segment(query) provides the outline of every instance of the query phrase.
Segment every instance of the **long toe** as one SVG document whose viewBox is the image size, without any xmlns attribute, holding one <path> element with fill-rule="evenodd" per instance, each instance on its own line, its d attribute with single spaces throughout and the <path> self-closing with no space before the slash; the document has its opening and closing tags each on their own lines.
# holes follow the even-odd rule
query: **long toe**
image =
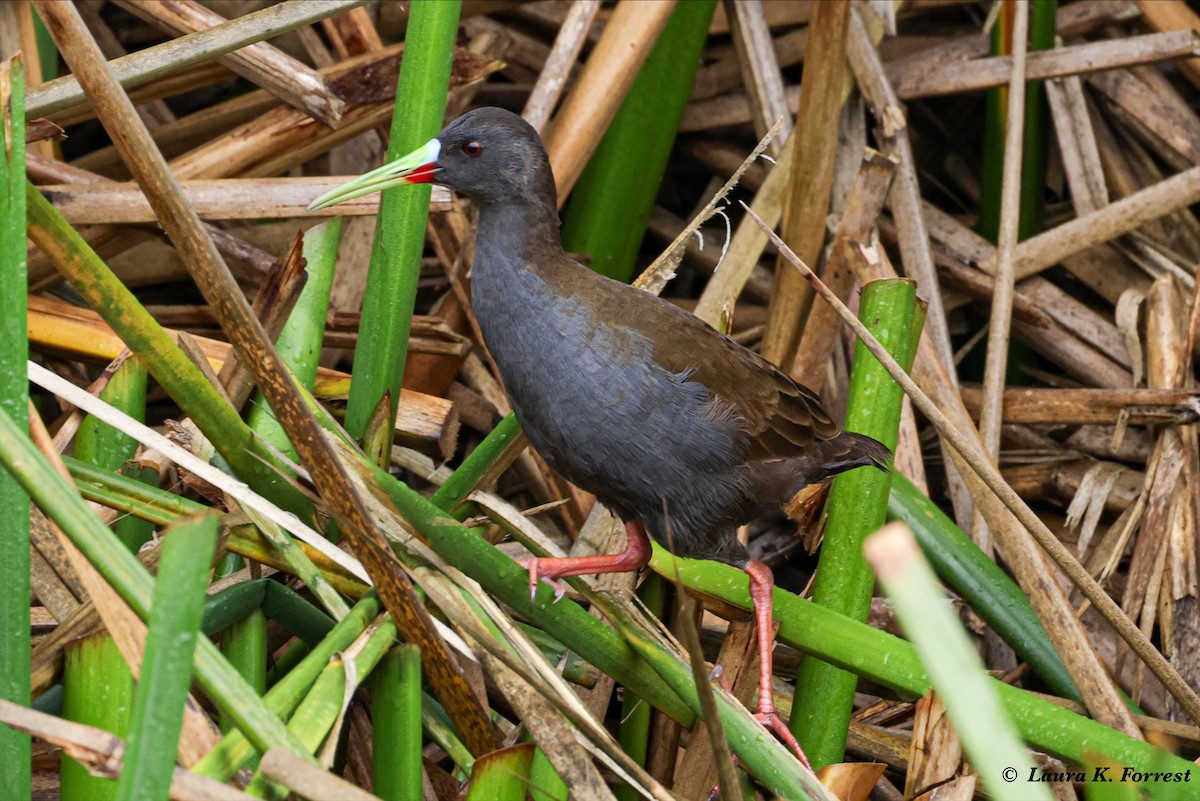
<svg viewBox="0 0 1200 801">
<path fill-rule="evenodd" d="M 540 571 L 539 566 L 540 560 L 536 557 L 523 560 L 518 560 L 518 564 L 528 570 L 529 576 L 529 591 L 531 604 L 536 597 Z"/>
<path fill-rule="evenodd" d="M 755 719 L 781 739 L 788 748 L 792 751 L 803 766 L 811 772 L 813 768 L 795 737 L 784 722 L 774 710 L 769 711 L 761 711 L 754 713 Z M 720 784 L 713 786 L 708 797 L 708 801 L 716 801 L 720 795 Z M 735 767 L 740 763 L 740 759 L 734 754 L 733 759 Z"/>
<path fill-rule="evenodd" d="M 565 595 L 568 589 L 565 583 L 552 579 L 545 579 L 550 586 L 555 590 L 554 599 L 553 603 L 559 603 Z"/>
<path fill-rule="evenodd" d="M 541 558 L 530 558 L 523 560 L 518 560 L 518 564 L 526 568 L 529 572 L 530 603 L 535 600 L 537 592 L 539 580 L 544 580 L 555 590 L 554 603 L 560 601 L 564 596 L 567 590 L 566 585 L 550 577 L 541 578 Z"/>
<path fill-rule="evenodd" d="M 758 711 L 754 716 L 762 725 L 771 731 L 782 740 L 785 745 L 793 752 L 804 767 L 812 773 L 812 767 L 803 750 L 793 734 L 776 712 L 772 711 Z"/>
</svg>

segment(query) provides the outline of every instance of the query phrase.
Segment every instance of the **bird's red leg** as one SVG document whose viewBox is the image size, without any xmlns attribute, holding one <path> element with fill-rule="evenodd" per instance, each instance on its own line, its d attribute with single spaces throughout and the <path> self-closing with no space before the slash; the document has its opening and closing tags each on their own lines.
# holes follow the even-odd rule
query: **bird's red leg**
<svg viewBox="0 0 1200 801">
<path fill-rule="evenodd" d="M 560 558 L 534 558 L 520 562 L 529 570 L 531 599 L 535 596 L 539 578 L 546 578 L 556 589 L 556 601 L 566 590 L 553 579 L 578 575 L 635 571 L 647 564 L 651 556 L 651 543 L 644 527 L 640 521 L 630 521 L 625 524 L 627 542 L 625 550 L 618 554 Z"/>
<path fill-rule="evenodd" d="M 757 560 L 750 560 L 743 568 L 750 578 L 750 594 L 754 603 L 760 662 L 760 684 L 758 705 L 755 718 L 779 737 L 792 750 L 803 765 L 811 771 L 811 765 L 795 737 L 775 710 L 772 686 L 774 633 L 773 624 L 773 575 L 769 567 Z"/>
</svg>

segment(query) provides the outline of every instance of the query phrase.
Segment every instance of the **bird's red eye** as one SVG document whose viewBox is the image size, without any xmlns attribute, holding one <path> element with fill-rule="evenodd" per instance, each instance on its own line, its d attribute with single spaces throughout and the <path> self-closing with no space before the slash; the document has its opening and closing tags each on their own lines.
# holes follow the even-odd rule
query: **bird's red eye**
<svg viewBox="0 0 1200 801">
<path fill-rule="evenodd" d="M 462 147 L 463 152 L 470 157 L 478 157 L 483 151 L 483 147 L 478 141 L 471 141 L 464 144 Z"/>
</svg>

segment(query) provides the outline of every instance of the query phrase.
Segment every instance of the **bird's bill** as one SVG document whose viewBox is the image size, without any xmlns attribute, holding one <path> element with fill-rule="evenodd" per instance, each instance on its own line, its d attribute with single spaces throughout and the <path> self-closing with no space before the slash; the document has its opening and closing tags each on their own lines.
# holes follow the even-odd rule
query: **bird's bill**
<svg viewBox="0 0 1200 801">
<path fill-rule="evenodd" d="M 407 184 L 432 183 L 438 169 L 437 165 L 441 144 L 435 137 L 418 149 L 408 154 L 354 179 L 318 197 L 309 204 L 308 211 L 321 209 L 378 191 L 400 185 Z"/>
</svg>

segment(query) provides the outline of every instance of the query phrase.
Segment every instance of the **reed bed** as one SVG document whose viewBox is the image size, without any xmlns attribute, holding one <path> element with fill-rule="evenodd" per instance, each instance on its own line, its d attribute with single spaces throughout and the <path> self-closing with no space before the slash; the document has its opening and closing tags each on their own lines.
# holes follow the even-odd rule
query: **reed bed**
<svg viewBox="0 0 1200 801">
<path fill-rule="evenodd" d="M 371 799 L 422 801 L 705 799 L 719 781 L 723 799 L 1172 799 L 1200 797 L 1200 457 L 1196 351 L 1200 322 L 1200 17 L 1182 0 L 618 0 L 204 0 L 15 0 L 0 8 L 0 497 L 0 793 L 4 798 Z M 598 271 L 665 296 L 768 358 L 819 394 L 836 419 L 895 448 L 891 473 L 849 474 L 739 534 L 776 575 L 775 702 L 814 763 L 811 774 L 752 717 L 758 661 L 745 574 L 720 564 L 679 559 L 658 547 L 645 572 L 572 579 L 562 601 L 544 585 L 532 599 L 520 557 L 618 551 L 622 525 L 527 447 L 470 310 L 473 208 L 441 187 L 398 189 L 310 213 L 312 198 L 420 144 L 465 110 L 493 104 L 521 113 L 542 133 L 555 172 L 566 248 Z"/>
</svg>

